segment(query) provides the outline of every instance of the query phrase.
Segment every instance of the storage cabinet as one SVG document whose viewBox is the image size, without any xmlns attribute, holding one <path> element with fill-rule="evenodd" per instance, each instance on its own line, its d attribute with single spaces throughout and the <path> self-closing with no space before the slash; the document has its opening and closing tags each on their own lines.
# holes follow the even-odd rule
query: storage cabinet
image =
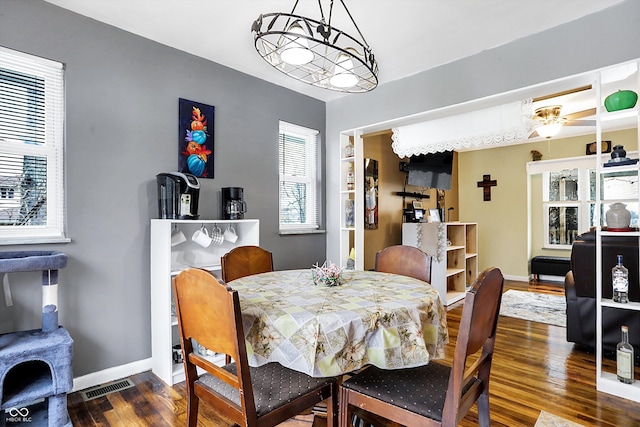
<svg viewBox="0 0 640 427">
<path fill-rule="evenodd" d="M 640 88 L 639 60 L 602 70 L 595 75 L 596 100 L 598 100 L 596 110 L 596 140 L 598 159 L 595 169 L 595 192 L 594 221 L 596 228 L 596 373 L 597 390 L 638 402 L 640 398 L 640 378 L 636 377 L 635 384 L 626 384 L 619 381 L 616 376 L 615 363 L 603 363 L 602 337 L 603 333 L 603 307 L 610 307 L 616 310 L 633 310 L 640 316 L 640 301 L 634 301 L 624 304 L 614 302 L 610 299 L 603 298 L 602 286 L 605 275 L 611 275 L 611 271 L 605 271 L 602 267 L 602 237 L 630 235 L 640 238 L 640 231 L 607 231 L 605 213 L 612 203 L 621 202 L 629 205 L 631 211 L 635 208 L 635 216 L 637 220 L 640 187 L 636 188 L 635 194 L 631 195 L 627 192 L 616 191 L 616 181 L 619 187 L 625 181 L 619 178 L 631 176 L 636 185 L 640 186 L 638 178 L 638 164 L 609 166 L 608 161 L 609 155 L 601 155 L 602 132 L 609 130 L 628 126 L 630 118 L 636 130 L 636 142 L 640 144 L 638 132 L 640 128 L 640 109 L 637 104 L 635 108 L 611 112 L 607 112 L 603 105 L 605 97 L 614 91 L 612 85 L 604 83 L 615 81 L 615 89 L 631 89 L 638 93 Z M 625 141 L 613 141 L 613 145 L 625 145 Z M 613 80 L 612 76 L 629 76 L 623 79 Z M 629 333 L 637 336 L 640 332 L 629 329 Z M 632 226 L 637 230 L 638 224 L 632 221 Z M 629 287 L 638 286 L 638 283 L 630 283 Z M 617 325 L 618 330 L 623 325 Z"/>
<path fill-rule="evenodd" d="M 259 220 L 248 219 L 244 220 L 182 220 L 152 219 L 151 224 L 151 245 L 150 258 L 151 300 L 152 372 L 169 385 L 184 380 L 183 363 L 173 363 L 172 347 L 179 343 L 179 336 L 171 283 L 172 278 L 185 268 L 197 267 L 209 270 L 220 280 L 221 275 L 221 257 L 234 247 L 248 245 L 259 245 Z M 205 248 L 192 241 L 190 236 L 203 225 L 210 231 L 216 225 L 224 232 L 229 226 L 233 226 L 238 236 L 237 241 L 233 244 L 226 241 L 219 245 L 212 243 L 209 247 Z M 173 228 L 179 229 L 186 236 L 186 241 L 175 246 L 170 245 Z M 211 356 L 214 363 L 224 362 L 224 355 Z"/>
<path fill-rule="evenodd" d="M 417 247 L 432 256 L 432 263 L 431 284 L 437 289 L 444 304 L 449 305 L 463 299 L 468 288 L 474 282 L 478 275 L 477 264 L 477 223 L 448 222 L 450 223 L 404 223 L 402 231 L 402 240 L 403 244 Z"/>
</svg>

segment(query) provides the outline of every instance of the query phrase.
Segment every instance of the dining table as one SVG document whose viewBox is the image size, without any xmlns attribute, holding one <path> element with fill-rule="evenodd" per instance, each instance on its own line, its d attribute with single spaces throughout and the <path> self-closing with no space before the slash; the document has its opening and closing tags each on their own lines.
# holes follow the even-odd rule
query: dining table
<svg viewBox="0 0 640 427">
<path fill-rule="evenodd" d="M 444 347 L 449 340 L 446 318 L 446 311 L 437 291 L 428 283 L 407 276 L 373 271 L 343 270 L 340 286 L 328 286 L 314 283 L 311 269 L 273 271 L 247 276 L 228 282 L 231 288 L 238 291 L 249 364 L 259 367 L 272 361 L 314 377 L 327 377 L 347 374 L 369 365 L 374 365 L 384 369 L 396 369 L 426 365 L 432 359 L 444 358 Z"/>
</svg>

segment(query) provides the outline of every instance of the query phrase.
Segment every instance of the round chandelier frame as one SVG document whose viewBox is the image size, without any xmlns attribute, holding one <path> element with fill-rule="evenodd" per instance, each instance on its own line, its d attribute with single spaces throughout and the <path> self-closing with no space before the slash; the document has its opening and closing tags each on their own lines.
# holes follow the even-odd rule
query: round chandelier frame
<svg viewBox="0 0 640 427">
<path fill-rule="evenodd" d="M 317 20 L 301 16 L 294 13 L 298 4 L 297 0 L 291 13 L 262 13 L 254 22 L 251 29 L 254 34 L 255 48 L 262 58 L 276 69 L 293 78 L 320 88 L 349 93 L 361 93 L 373 90 L 378 84 L 378 66 L 374 56 L 343 1 L 340 1 L 360 37 L 356 38 L 332 26 L 331 21 L 333 9 L 333 0 L 330 3 L 329 21 L 326 23 L 320 0 L 318 2 L 321 18 Z"/>
</svg>

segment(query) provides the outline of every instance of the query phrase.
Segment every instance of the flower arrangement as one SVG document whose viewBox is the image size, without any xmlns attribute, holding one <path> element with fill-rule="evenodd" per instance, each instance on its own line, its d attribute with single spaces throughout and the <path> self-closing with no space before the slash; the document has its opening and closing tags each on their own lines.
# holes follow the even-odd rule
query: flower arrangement
<svg viewBox="0 0 640 427">
<path fill-rule="evenodd" d="M 313 281 L 315 285 L 322 284 L 326 286 L 337 286 L 342 284 L 342 270 L 336 265 L 329 261 L 325 261 L 322 266 L 318 266 L 318 264 L 314 264 L 312 270 L 312 275 Z"/>
</svg>

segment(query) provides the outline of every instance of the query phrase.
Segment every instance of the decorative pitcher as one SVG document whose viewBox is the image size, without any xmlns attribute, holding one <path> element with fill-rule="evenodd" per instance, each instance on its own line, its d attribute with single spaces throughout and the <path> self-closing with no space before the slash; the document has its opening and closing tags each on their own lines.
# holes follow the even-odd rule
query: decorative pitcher
<svg viewBox="0 0 640 427">
<path fill-rule="evenodd" d="M 626 230 L 630 227 L 631 215 L 630 211 L 626 209 L 626 205 L 620 202 L 616 202 L 611 204 L 609 208 L 606 212 L 606 220 L 607 226 L 609 231 L 622 230 Z"/>
</svg>

